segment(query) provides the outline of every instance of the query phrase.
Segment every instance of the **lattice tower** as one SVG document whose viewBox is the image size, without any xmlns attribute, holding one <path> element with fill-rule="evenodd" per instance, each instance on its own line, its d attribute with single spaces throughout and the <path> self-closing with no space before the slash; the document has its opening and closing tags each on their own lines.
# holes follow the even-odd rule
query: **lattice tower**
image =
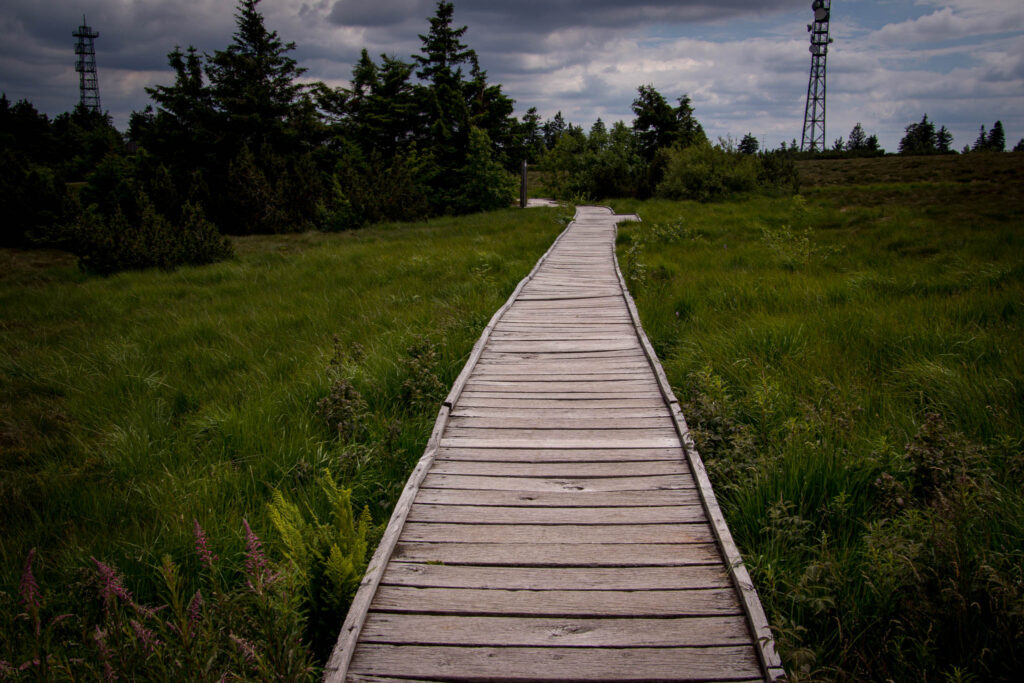
<svg viewBox="0 0 1024 683">
<path fill-rule="evenodd" d="M 813 0 L 812 7 L 814 14 L 814 23 L 806 25 L 810 36 L 811 63 L 801 143 L 801 151 L 824 151 L 826 138 L 825 128 L 826 110 L 826 67 L 828 47 L 831 42 L 829 25 L 831 0 Z"/>
<path fill-rule="evenodd" d="M 83 14 L 83 23 L 72 35 L 78 39 L 75 46 L 76 60 L 75 70 L 80 73 L 80 102 L 83 107 L 95 112 L 101 112 L 101 106 L 98 83 L 94 41 L 100 34 L 88 26 Z"/>
</svg>

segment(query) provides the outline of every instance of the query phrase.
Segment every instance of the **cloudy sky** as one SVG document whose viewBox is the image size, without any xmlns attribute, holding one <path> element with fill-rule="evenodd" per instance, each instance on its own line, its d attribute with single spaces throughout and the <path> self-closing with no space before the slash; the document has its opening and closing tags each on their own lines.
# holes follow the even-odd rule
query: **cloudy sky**
<svg viewBox="0 0 1024 683">
<path fill-rule="evenodd" d="M 698 118 L 712 136 L 754 134 L 769 146 L 800 136 L 810 62 L 806 24 L 811 18 L 810 0 L 455 0 L 455 23 L 470 26 L 464 41 L 477 51 L 490 78 L 515 99 L 519 116 L 533 105 L 546 118 L 561 110 L 568 120 L 588 127 L 597 118 L 631 121 L 630 105 L 638 85 L 651 83 L 671 100 L 686 92 L 692 97 Z M 979 127 L 1002 119 L 1010 146 L 1024 135 L 1024 3 L 1020 0 L 832 0 L 832 34 L 835 40 L 828 57 L 828 140 L 846 136 L 857 121 L 893 152 L 905 126 L 925 114 L 952 130 L 956 148 L 974 141 Z M 145 86 L 171 82 L 165 55 L 176 45 L 193 45 L 208 53 L 226 46 L 234 29 L 234 0 L 5 0 L 0 7 L 0 88 L 12 100 L 26 98 L 51 115 L 71 109 L 79 99 L 71 34 L 84 14 L 100 35 L 96 43 L 102 104 L 122 129 L 130 112 L 146 106 Z M 406 58 L 417 50 L 435 6 L 434 0 L 265 0 L 260 6 L 269 27 L 299 46 L 294 54 L 311 79 L 344 86 L 361 47 Z"/>
</svg>

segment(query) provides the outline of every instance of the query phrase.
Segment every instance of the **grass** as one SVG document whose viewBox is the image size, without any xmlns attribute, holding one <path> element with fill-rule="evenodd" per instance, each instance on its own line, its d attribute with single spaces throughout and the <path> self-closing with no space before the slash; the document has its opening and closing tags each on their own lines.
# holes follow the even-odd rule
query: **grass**
<svg viewBox="0 0 1024 683">
<path fill-rule="evenodd" d="M 876 183 L 878 168 L 904 159 L 819 162 L 833 178 L 797 198 L 753 198 L 720 204 L 615 201 L 617 212 L 639 212 L 644 222 L 621 228 L 618 253 L 647 331 L 689 420 L 734 535 L 750 567 L 788 669 L 795 680 L 1013 680 L 1024 664 L 1024 262 L 1024 200 L 1018 187 L 1003 184 L 1003 163 L 966 183 L 946 177 L 951 162 L 938 158 L 939 179 Z"/>
<path fill-rule="evenodd" d="M 236 259 L 211 266 L 88 277 L 63 253 L 0 251 L 0 505 L 0 619 L 13 624 L 23 563 L 31 548 L 37 548 L 34 572 L 54 611 L 80 612 L 84 599 L 64 587 L 78 585 L 91 556 L 118 567 L 139 603 L 159 599 L 163 586 L 158 568 L 166 554 L 181 568 L 184 583 L 194 589 L 202 582 L 192 523 L 197 519 L 234 574 L 240 574 L 246 543 L 242 522 L 273 538 L 266 508 L 275 490 L 328 518 L 317 480 L 327 467 L 352 491 L 355 510 L 368 506 L 377 525 L 385 522 L 410 470 L 421 455 L 440 402 L 487 321 L 564 226 L 560 209 L 535 209 L 378 227 L 350 233 L 235 238 Z M 320 416 L 319 403 L 342 376 L 361 398 L 358 429 L 341 438 Z M 15 661 L 25 646 L 12 630 L 0 636 L 0 658 Z"/>
</svg>

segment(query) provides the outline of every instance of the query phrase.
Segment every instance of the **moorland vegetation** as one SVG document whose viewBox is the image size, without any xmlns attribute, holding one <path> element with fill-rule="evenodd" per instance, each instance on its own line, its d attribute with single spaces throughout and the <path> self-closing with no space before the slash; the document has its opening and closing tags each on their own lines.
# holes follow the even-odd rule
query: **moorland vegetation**
<svg viewBox="0 0 1024 683">
<path fill-rule="evenodd" d="M 519 121 L 500 85 L 492 84 L 442 1 L 412 61 L 362 52 L 347 89 L 302 83 L 291 46 L 265 27 L 255 0 L 240 0 L 232 43 L 211 55 L 175 48 L 168 56 L 176 81 L 150 90 L 153 106 L 135 114 L 123 136 L 105 115 L 80 108 L 51 120 L 26 102 L 0 101 L 2 246 L 0 253 L 0 585 L 0 679 L 315 678 L 409 470 L 422 452 L 436 409 L 486 321 L 567 221 L 567 210 L 510 211 L 515 171 L 527 160 L 539 192 L 572 201 L 610 199 L 645 222 L 622 230 L 619 256 L 644 321 L 695 432 L 731 527 L 756 579 L 788 669 L 797 680 L 1011 680 L 1024 650 L 1024 550 L 1022 322 L 1021 154 L 1006 154 L 1002 124 L 982 132 L 969 154 L 956 154 L 948 130 L 925 119 L 909 125 L 898 156 L 887 155 L 860 124 L 826 153 L 799 153 L 796 143 L 762 151 L 755 137 L 709 141 L 686 94 L 671 102 L 649 84 L 638 87 L 633 124 L 595 122 L 589 130 L 530 110 Z"/>
</svg>

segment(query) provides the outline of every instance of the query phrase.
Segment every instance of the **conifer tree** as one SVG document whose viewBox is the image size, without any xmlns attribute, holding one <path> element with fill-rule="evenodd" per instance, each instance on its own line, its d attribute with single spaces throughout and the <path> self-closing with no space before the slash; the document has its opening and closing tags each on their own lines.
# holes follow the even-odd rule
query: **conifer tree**
<svg viewBox="0 0 1024 683">
<path fill-rule="evenodd" d="M 759 143 L 756 137 L 752 133 L 748 132 L 741 140 L 738 147 L 738 151 L 744 154 L 756 154 L 759 148 Z"/>
<path fill-rule="evenodd" d="M 989 132 L 986 142 L 986 149 L 990 151 L 1001 152 L 1005 151 L 1006 142 L 1005 141 L 1005 134 L 1001 120 L 997 120 Z"/>
<path fill-rule="evenodd" d="M 244 143 L 256 148 L 267 143 L 276 146 L 284 142 L 287 126 L 293 114 L 293 107 L 305 88 L 295 80 L 305 72 L 288 53 L 296 49 L 295 43 L 283 43 L 276 32 L 266 30 L 263 16 L 256 10 L 260 0 L 240 0 L 235 14 L 237 29 L 229 46 L 207 57 L 207 73 L 226 136 L 233 140 L 236 153 Z"/>
<path fill-rule="evenodd" d="M 866 148 L 867 140 L 867 136 L 860 122 L 857 122 L 851 131 L 847 140 L 846 149 L 849 151 L 859 151 Z"/>
<path fill-rule="evenodd" d="M 979 151 L 984 151 L 988 149 L 988 138 L 984 124 L 981 124 L 979 130 L 979 134 L 972 147 L 972 151 L 978 152 Z"/>
</svg>

